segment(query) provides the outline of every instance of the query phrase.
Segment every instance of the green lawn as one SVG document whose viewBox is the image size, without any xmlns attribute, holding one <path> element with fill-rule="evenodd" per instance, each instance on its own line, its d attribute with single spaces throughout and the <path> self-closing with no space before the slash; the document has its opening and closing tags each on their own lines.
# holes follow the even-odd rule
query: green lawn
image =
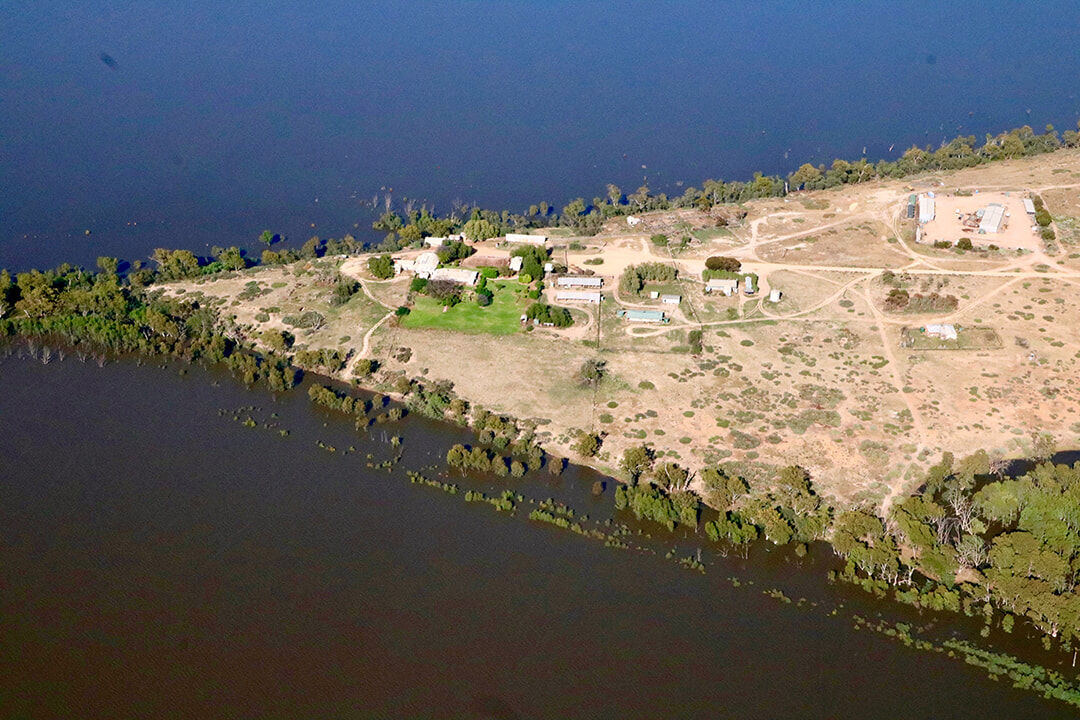
<svg viewBox="0 0 1080 720">
<path fill-rule="evenodd" d="M 720 238 L 726 238 L 733 237 L 733 233 L 726 227 L 719 227 L 715 228 L 706 228 L 695 230 L 690 233 L 693 237 L 701 241 L 708 241 Z"/>
<path fill-rule="evenodd" d="M 526 286 L 511 280 L 488 281 L 488 287 L 494 291 L 493 303 L 487 307 L 481 307 L 472 299 L 464 301 L 444 312 L 442 304 L 431 298 L 422 296 L 418 297 L 409 315 L 402 317 L 399 324 L 408 329 L 435 328 L 466 333 L 506 335 L 521 331 L 520 317 L 530 302 L 526 296 Z"/>
</svg>

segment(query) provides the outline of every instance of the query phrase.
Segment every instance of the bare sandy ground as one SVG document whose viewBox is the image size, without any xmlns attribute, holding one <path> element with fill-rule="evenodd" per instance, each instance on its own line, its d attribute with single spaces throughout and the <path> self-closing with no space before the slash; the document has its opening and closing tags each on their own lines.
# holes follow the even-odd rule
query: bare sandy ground
<svg viewBox="0 0 1080 720">
<path fill-rule="evenodd" d="M 555 258 L 604 276 L 606 301 L 601 307 L 575 305 L 576 327 L 497 337 L 400 328 L 389 311 L 406 300 L 407 278 L 380 283 L 367 275 L 365 258 L 325 259 L 364 283 L 364 291 L 330 318 L 325 329 L 298 337 L 298 345 L 338 347 L 351 358 L 378 357 L 384 368 L 376 382 L 402 372 L 414 377 L 451 380 L 462 397 L 491 410 L 535 420 L 548 448 L 567 454 L 578 428 L 604 434 L 603 449 L 591 464 L 613 471 L 624 449 L 642 443 L 696 471 L 721 462 L 753 479 L 766 479 L 776 466 L 797 462 L 810 470 L 819 489 L 841 502 L 877 508 L 913 485 L 944 450 L 963 455 L 981 447 L 1004 457 L 1027 453 L 1034 430 L 1052 433 L 1062 447 L 1080 447 L 1080 384 L 1074 383 L 1080 352 L 1080 249 L 1062 233 L 1060 247 L 1049 249 L 1033 242 L 1021 252 L 958 253 L 914 244 L 914 225 L 901 216 L 909 192 L 963 188 L 1042 193 L 1058 227 L 1080 226 L 1080 152 L 1064 152 L 955 172 L 750 202 L 745 219 L 714 239 L 660 248 L 647 240 L 653 232 L 685 232 L 686 213 L 658 213 L 633 230 L 613 224 L 578 252 L 556 247 Z M 169 288 L 218 298 L 252 337 L 303 307 L 318 307 L 321 290 L 312 286 L 314 273 L 263 272 L 216 282 L 171 284 Z M 678 267 L 682 306 L 666 306 L 673 321 L 665 326 L 634 326 L 615 317 L 619 307 L 654 307 L 646 297 L 621 297 L 615 288 L 627 265 L 662 261 Z M 706 257 L 715 254 L 734 256 L 761 279 L 758 295 L 729 298 L 704 296 L 700 276 Z M 884 297 L 897 284 L 910 292 L 955 295 L 959 304 L 954 311 L 916 315 L 886 311 Z M 961 342 L 935 350 L 905 346 L 904 335 L 936 321 L 960 327 Z M 609 374 L 599 388 L 584 388 L 574 377 L 586 359 L 604 359 Z M 265 284 L 266 296 L 239 299 L 251 279 Z M 704 352 L 690 354 L 689 332 L 701 330 Z M 784 291 L 779 304 L 765 300 L 771 286 Z M 405 346 L 411 350 L 407 364 L 394 359 Z M 881 278 L 886 269 L 895 275 L 892 286 Z M 715 222 L 702 212 L 698 223 Z"/>
</svg>

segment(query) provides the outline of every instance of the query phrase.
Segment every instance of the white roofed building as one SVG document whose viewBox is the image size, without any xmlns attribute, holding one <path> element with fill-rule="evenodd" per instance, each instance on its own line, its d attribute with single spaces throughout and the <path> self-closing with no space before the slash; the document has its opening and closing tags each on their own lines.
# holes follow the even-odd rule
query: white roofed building
<svg viewBox="0 0 1080 720">
<path fill-rule="evenodd" d="M 418 275 L 422 277 L 426 277 L 438 267 L 439 263 L 439 259 L 437 254 L 429 251 L 420 254 L 414 261 L 413 271 Z"/>
<path fill-rule="evenodd" d="M 730 296 L 738 292 L 739 279 L 733 278 L 713 278 L 707 281 L 705 288 L 706 293 L 720 292 L 726 296 Z"/>
<path fill-rule="evenodd" d="M 477 271 L 463 268 L 439 268 L 432 271 L 429 277 L 432 280 L 448 280 L 468 286 L 474 286 L 478 281 L 479 274 Z"/>
<path fill-rule="evenodd" d="M 996 233 L 1000 231 L 1004 218 L 1005 209 L 1003 205 L 996 203 L 990 203 L 984 211 L 980 221 L 978 230 L 980 234 L 985 233 Z"/>
<path fill-rule="evenodd" d="M 603 284 L 602 278 L 593 276 L 560 276 L 556 281 L 557 287 L 581 287 L 600 288 Z"/>
<path fill-rule="evenodd" d="M 569 290 L 560 290 L 555 295 L 555 300 L 561 302 L 584 302 L 597 304 L 601 303 L 603 297 L 602 292 Z"/>
<path fill-rule="evenodd" d="M 936 213 L 936 206 L 934 197 L 925 195 L 920 195 L 918 199 L 919 216 L 918 221 L 921 225 L 933 220 Z"/>
<path fill-rule="evenodd" d="M 958 340 L 958 335 L 955 325 L 951 324 L 930 324 L 925 326 L 925 331 L 928 336 L 936 337 L 947 340 Z"/>
</svg>

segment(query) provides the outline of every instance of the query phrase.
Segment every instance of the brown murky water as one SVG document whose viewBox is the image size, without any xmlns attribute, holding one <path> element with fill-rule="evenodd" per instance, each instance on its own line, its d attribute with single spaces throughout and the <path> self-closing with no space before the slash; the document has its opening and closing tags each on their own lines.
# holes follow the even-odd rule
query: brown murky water
<svg viewBox="0 0 1080 720">
<path fill-rule="evenodd" d="M 609 549 L 595 542 L 508 515 L 403 480 L 403 467 L 390 473 L 365 468 L 364 453 L 390 456 L 381 426 L 365 440 L 331 415 L 312 408 L 301 390 L 279 399 L 206 372 L 112 364 L 102 368 L 69 360 L 47 364 L 11 358 L 0 364 L 0 717 L 366 718 L 945 717 L 1065 718 L 1069 708 L 989 681 L 981 671 L 852 629 L 850 621 L 776 602 L 744 584 L 783 586 L 789 595 L 836 601 L 839 591 L 822 583 L 823 572 L 761 550 L 748 561 L 710 557 L 707 575 L 690 572 L 662 557 L 673 541 L 656 540 L 657 556 Z M 587 493 L 594 476 L 570 470 L 561 479 L 475 480 L 494 489 L 510 483 L 528 497 L 557 496 L 599 517 L 611 512 L 611 492 L 596 500 Z M 433 463 L 465 435 L 455 429 L 411 417 L 391 430 L 405 436 L 405 467 Z M 258 405 L 257 416 L 291 430 L 288 437 L 233 421 L 232 409 Z M 876 607 L 856 594 L 840 599 L 872 616 Z M 740 589 L 725 580 L 734 573 L 745 579 Z M 680 543 L 688 551 L 701 543 L 693 538 Z"/>
</svg>

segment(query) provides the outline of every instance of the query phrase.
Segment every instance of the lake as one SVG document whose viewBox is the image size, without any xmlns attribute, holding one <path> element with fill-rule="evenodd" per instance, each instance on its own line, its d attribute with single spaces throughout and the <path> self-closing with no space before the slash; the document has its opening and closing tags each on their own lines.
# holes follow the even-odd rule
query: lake
<svg viewBox="0 0 1080 720">
<path fill-rule="evenodd" d="M 0 267 L 52 266 L 66 260 L 91 265 L 99 254 L 144 259 L 155 246 L 186 247 L 200 252 L 235 243 L 253 250 L 264 227 L 285 234 L 294 246 L 311 236 L 371 239 L 372 201 L 390 191 L 398 210 L 409 197 L 445 212 L 458 202 L 522 211 L 541 200 L 560 208 L 572 198 L 601 196 L 610 181 L 631 192 L 643 182 L 671 194 L 710 178 L 745 179 L 755 170 L 786 173 L 805 161 L 895 156 L 912 143 L 935 145 L 960 133 L 978 136 L 1020 125 L 1072 127 L 1080 113 L 1074 78 L 1080 73 L 1079 16 L 1067 0 L 1020 6 L 1010 2 L 909 4 L 882 1 L 802 3 L 629 3 L 616 7 L 559 1 L 502 3 L 260 3 L 7 0 L 0 13 Z"/>
<path fill-rule="evenodd" d="M 955 660 L 916 651 L 851 626 L 850 612 L 872 617 L 885 608 L 860 591 L 824 583 L 824 558 L 802 561 L 761 547 L 748 559 L 722 557 L 706 546 L 704 576 L 664 559 L 661 553 L 678 545 L 681 553 L 705 544 L 703 538 L 637 538 L 657 554 L 616 549 L 525 519 L 526 510 L 512 517 L 405 480 L 404 470 L 438 462 L 452 443 L 466 439 L 461 430 L 415 417 L 360 437 L 343 418 L 311 408 L 302 389 L 278 398 L 205 371 L 90 362 L 0 359 L 0 611 L 5 631 L 0 653 L 0 715 L 7 717 L 241 717 L 602 718 L 869 717 L 1071 717 L 1068 707 L 1014 690 Z M 542 473 L 520 480 L 454 479 L 495 493 L 508 484 L 528 498 L 554 496 L 599 519 L 612 513 L 611 490 L 594 499 L 588 490 L 596 476 L 571 467 L 559 480 Z M 403 465 L 390 472 L 367 467 L 366 453 L 389 458 L 388 434 L 404 437 Z M 767 587 L 821 606 L 798 608 L 764 596 Z M 823 608 L 844 606 L 837 618 Z"/>
</svg>

